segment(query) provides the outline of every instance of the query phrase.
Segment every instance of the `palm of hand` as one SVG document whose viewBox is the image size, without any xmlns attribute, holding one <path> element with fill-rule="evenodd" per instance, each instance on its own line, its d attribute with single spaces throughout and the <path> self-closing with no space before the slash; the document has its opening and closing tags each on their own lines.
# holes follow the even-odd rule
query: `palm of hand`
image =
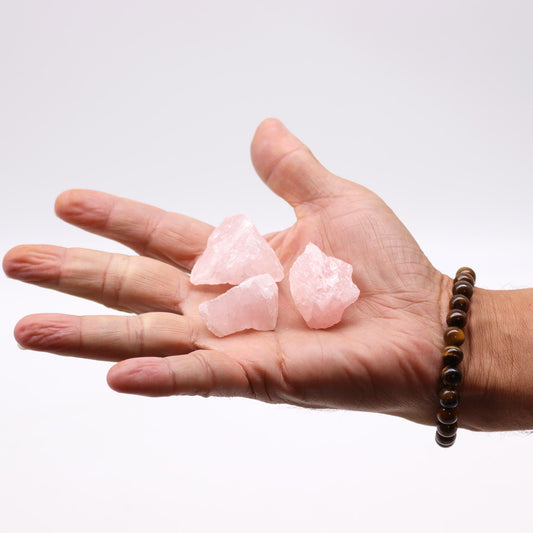
<svg viewBox="0 0 533 533">
<path fill-rule="evenodd" d="M 203 248 L 211 228 L 202 223 L 99 193 L 70 192 L 58 200 L 58 214 L 72 223 L 127 244 L 145 257 L 130 258 L 80 250 L 68 251 L 54 247 L 18 247 L 9 253 L 3 263 L 10 276 L 99 301 L 109 306 L 139 313 L 138 317 L 70 317 L 66 315 L 37 315 L 24 318 L 17 327 L 16 338 L 25 347 L 59 353 L 123 361 L 111 369 L 107 380 L 116 390 L 151 395 L 186 394 L 247 396 L 271 402 L 284 402 L 311 407 L 333 407 L 386 412 L 431 424 L 435 370 L 438 366 L 443 276 L 432 267 L 406 229 L 380 199 L 362 187 L 330 175 L 278 121 L 268 120 L 259 127 L 251 149 L 257 171 L 270 187 L 293 205 L 299 220 L 292 227 L 267 237 L 287 271 L 308 242 L 315 242 L 326 254 L 341 258 L 354 266 L 354 278 L 361 290 L 360 300 L 346 311 L 340 324 L 327 330 L 310 330 L 297 312 L 290 296 L 287 276 L 280 284 L 279 322 L 274 332 L 249 331 L 219 339 L 210 334 L 198 316 L 198 304 L 221 293 L 220 288 L 193 287 L 181 270 L 190 268 Z"/>
</svg>

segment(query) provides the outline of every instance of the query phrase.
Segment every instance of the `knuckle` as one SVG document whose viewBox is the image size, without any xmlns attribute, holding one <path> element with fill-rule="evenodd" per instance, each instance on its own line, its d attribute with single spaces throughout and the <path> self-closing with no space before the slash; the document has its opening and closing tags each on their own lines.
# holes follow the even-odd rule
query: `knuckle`
<svg viewBox="0 0 533 533">
<path fill-rule="evenodd" d="M 197 389 L 195 393 L 204 397 L 208 397 L 212 395 L 216 389 L 216 375 L 209 361 L 204 352 L 198 351 L 191 354 L 191 355 L 200 368 L 200 372 L 203 378 L 198 381 Z"/>
</svg>

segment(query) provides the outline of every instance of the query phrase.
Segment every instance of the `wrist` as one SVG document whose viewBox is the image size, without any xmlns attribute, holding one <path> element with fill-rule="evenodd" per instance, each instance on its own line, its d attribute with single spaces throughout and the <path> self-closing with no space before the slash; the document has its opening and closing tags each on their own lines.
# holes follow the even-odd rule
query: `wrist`
<svg viewBox="0 0 533 533">
<path fill-rule="evenodd" d="M 494 291 L 476 288 L 471 303 L 468 323 L 466 327 L 465 357 L 463 363 L 463 383 L 461 393 L 460 418 L 460 426 L 468 429 L 482 431 L 495 431 L 529 429 L 533 427 L 533 290 Z"/>
</svg>

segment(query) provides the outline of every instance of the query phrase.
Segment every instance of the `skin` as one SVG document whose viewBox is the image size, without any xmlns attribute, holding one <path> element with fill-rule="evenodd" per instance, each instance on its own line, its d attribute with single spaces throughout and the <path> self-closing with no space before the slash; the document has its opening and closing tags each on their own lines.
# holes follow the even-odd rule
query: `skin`
<svg viewBox="0 0 533 533">
<path fill-rule="evenodd" d="M 294 208 L 298 220 L 291 228 L 266 236 L 283 264 L 286 273 L 310 240 L 326 253 L 353 264 L 353 277 L 362 292 L 358 301 L 346 311 L 340 324 L 326 330 L 310 330 L 292 304 L 287 277 L 279 284 L 279 319 L 275 332 L 249 331 L 218 339 L 207 330 L 198 314 L 198 305 L 228 288 L 190 285 L 188 274 L 213 228 L 197 220 L 97 191 L 70 190 L 57 197 L 56 214 L 71 224 L 125 244 L 139 255 L 124 255 L 46 245 L 21 245 L 9 251 L 3 261 L 4 272 L 12 278 L 97 301 L 111 308 L 132 313 L 128 316 L 77 316 L 53 314 L 30 315 L 22 319 L 15 328 L 15 338 L 22 347 L 64 355 L 118 362 L 108 371 L 108 383 L 115 391 L 151 396 L 181 395 L 238 396 L 315 408 L 338 408 L 388 413 L 426 424 L 435 424 L 443 331 L 453 281 L 433 267 L 408 231 L 380 198 L 365 188 L 331 174 L 314 157 L 311 152 L 276 119 L 267 119 L 258 127 L 251 146 L 252 161 L 260 178 Z M 500 426 L 478 408 L 494 391 L 487 364 L 471 345 L 470 325 L 466 333 L 461 426 L 475 429 L 516 429 L 516 421 L 508 428 Z M 483 331 L 491 315 L 492 291 L 476 290 L 471 311 Z M 512 397 L 504 409 L 512 411 Z M 527 303 L 532 301 L 530 292 L 524 296 Z M 507 379 L 502 371 L 498 384 Z"/>
</svg>

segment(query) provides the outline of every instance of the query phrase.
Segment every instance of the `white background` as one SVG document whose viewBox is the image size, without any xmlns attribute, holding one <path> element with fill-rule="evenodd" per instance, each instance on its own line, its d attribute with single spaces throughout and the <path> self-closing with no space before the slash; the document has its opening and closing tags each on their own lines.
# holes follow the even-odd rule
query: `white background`
<svg viewBox="0 0 533 533">
<path fill-rule="evenodd" d="M 293 213 L 255 177 L 249 158 L 249 142 L 258 123 L 267 116 L 279 116 L 333 172 L 368 186 L 384 198 L 411 230 L 434 265 L 449 275 L 465 263 L 476 268 L 480 287 L 507 289 L 532 286 L 533 54 L 533 3 L 529 1 L 296 1 L 136 1 L 0 0 L 0 106 L 1 252 L 19 243 L 47 243 L 124 251 L 121 246 L 73 228 L 53 217 L 55 195 L 68 188 L 94 188 L 137 199 L 217 224 L 225 215 L 246 212 L 265 234 L 293 223 Z M 8 532 L 171 532 L 478 531 L 531 531 L 532 437 L 524 433 L 480 434 L 461 431 L 453 449 L 440 450 L 433 441 L 434 429 L 391 417 L 350 412 L 320 412 L 237 399 L 170 398 L 152 399 L 122 396 L 106 388 L 107 364 L 18 350 L 11 333 L 18 318 L 34 312 L 102 313 L 100 306 L 3 278 L 1 284 L 0 530 Z"/>
</svg>

